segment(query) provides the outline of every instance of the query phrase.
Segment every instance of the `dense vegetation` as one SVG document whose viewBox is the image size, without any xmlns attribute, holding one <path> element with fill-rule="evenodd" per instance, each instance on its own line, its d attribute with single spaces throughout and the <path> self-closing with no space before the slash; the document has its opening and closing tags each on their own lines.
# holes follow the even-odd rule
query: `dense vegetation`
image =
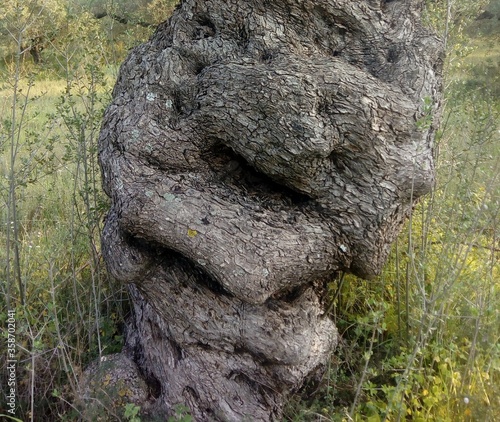
<svg viewBox="0 0 500 422">
<path fill-rule="evenodd" d="M 500 1 L 493 1 L 485 10 L 483 1 L 428 1 L 427 23 L 446 36 L 448 56 L 446 62 L 446 102 L 436 148 L 438 182 L 433 193 L 420 203 L 397 243 L 381 277 L 367 282 L 345 274 L 331 282 L 331 313 L 343 337 L 324 378 L 307 387 L 287 408 L 287 420 L 380 421 L 384 420 L 487 421 L 500 414 L 500 192 L 498 188 L 500 175 L 500 71 Z M 130 48 L 145 39 L 171 11 L 176 1 L 164 0 L 125 2 L 70 0 L 9 1 L 0 11 L 0 210 L 2 226 L 0 230 L 0 313 L 2 341 L 0 385 L 7 384 L 7 358 L 4 348 L 8 310 L 15 310 L 17 354 L 18 417 L 24 420 L 75 420 L 79 412 L 73 405 L 78 394 L 78 375 L 96 357 L 121 350 L 122 322 L 128 313 L 126 289 L 107 277 L 100 255 L 99 236 L 108 202 L 100 187 L 96 140 L 103 110 L 108 102 L 118 66 Z M 137 409 L 128 406 L 129 420 L 136 420 Z M 0 414 L 6 410 L 1 396 Z"/>
</svg>

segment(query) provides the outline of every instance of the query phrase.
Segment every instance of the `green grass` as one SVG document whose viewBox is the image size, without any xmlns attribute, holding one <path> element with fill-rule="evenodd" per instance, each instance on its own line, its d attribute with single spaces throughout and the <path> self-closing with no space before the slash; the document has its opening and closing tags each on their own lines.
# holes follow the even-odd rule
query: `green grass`
<svg viewBox="0 0 500 422">
<path fill-rule="evenodd" d="M 500 34 L 493 37 L 479 37 L 469 40 L 467 44 L 468 54 L 465 61 L 458 55 L 450 60 L 451 64 L 450 75 L 450 82 L 457 94 L 468 95 L 474 95 L 475 92 L 482 96 L 486 95 L 491 96 L 490 104 L 498 110 L 498 102 L 496 101 L 500 95 Z"/>
</svg>

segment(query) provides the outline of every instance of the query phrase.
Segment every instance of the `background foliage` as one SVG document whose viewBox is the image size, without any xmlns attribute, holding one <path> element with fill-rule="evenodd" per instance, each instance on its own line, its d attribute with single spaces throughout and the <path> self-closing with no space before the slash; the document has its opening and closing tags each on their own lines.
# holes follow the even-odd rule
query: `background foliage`
<svg viewBox="0 0 500 422">
<path fill-rule="evenodd" d="M 500 1 L 428 0 L 425 20 L 447 39 L 446 104 L 435 150 L 438 173 L 437 188 L 417 206 L 381 277 L 369 282 L 345 274 L 331 282 L 331 313 L 343 337 L 324 378 L 307 387 L 289 405 L 285 419 L 292 421 L 421 421 L 493 421 L 500 412 L 500 235 L 499 148 L 500 79 Z M 76 420 L 80 412 L 73 406 L 78 395 L 78 375 L 96 357 L 121 350 L 122 323 L 128 312 L 127 292 L 107 277 L 100 254 L 99 235 L 108 200 L 102 193 L 96 159 L 98 127 L 120 64 L 129 49 L 144 40 L 172 11 L 176 0 L 19 0 L 5 3 L 0 10 L 0 237 L 0 320 L 5 322 L 8 309 L 16 310 L 18 357 L 18 417 L 26 421 Z M 140 421 L 140 409 L 130 404 L 124 410 L 125 420 Z M 0 385 L 6 382 L 6 358 L 2 345 L 0 357 Z M 183 408 L 178 420 L 191 420 Z M 0 335 L 6 336 L 3 322 Z"/>
</svg>

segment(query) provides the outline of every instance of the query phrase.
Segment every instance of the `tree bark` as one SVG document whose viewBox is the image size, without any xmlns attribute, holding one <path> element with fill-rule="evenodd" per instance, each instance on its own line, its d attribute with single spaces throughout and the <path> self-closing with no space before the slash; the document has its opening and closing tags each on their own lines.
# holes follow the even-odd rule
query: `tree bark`
<svg viewBox="0 0 500 422">
<path fill-rule="evenodd" d="M 430 190 L 434 182 L 433 143 L 441 95 L 442 42 L 420 24 L 421 1 L 274 0 L 185 0 L 148 42 L 132 51 L 121 69 L 113 100 L 106 113 L 100 138 L 100 156 L 105 190 L 112 202 L 103 236 L 103 253 L 112 276 L 129 285 L 135 313 L 129 323 L 124 353 L 136 363 L 151 390 L 146 408 L 153 414 L 171 415 L 176 404 L 186 404 L 197 421 L 279 420 L 285 398 L 321 369 L 337 342 L 337 330 L 324 311 L 325 283 L 341 270 L 369 278 L 379 273 L 393 241 L 418 198 Z"/>
</svg>

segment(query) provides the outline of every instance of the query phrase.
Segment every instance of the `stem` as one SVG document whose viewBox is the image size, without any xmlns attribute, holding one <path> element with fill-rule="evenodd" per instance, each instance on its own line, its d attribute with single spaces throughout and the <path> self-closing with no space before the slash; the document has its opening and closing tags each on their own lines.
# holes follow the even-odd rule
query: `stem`
<svg viewBox="0 0 500 422">
<path fill-rule="evenodd" d="M 445 26 L 445 32 L 443 37 L 444 39 L 444 50 L 447 51 L 447 46 L 449 34 L 449 29 L 451 18 L 451 12 L 452 0 L 447 0 L 447 14 Z"/>
<path fill-rule="evenodd" d="M 67 354 L 67 349 L 62 337 L 59 321 L 57 309 L 57 302 L 55 294 L 54 273 L 54 262 L 50 260 L 49 265 L 50 296 L 52 301 L 53 319 L 59 345 L 58 349 L 60 350 L 61 354 L 61 358 L 63 365 L 65 373 L 68 374 L 68 379 L 73 392 L 78 392 L 76 382 L 73 378 L 74 374 L 74 370 L 69 356 Z"/>
<path fill-rule="evenodd" d="M 355 409 L 358 403 L 364 381 L 368 372 L 368 367 L 373 351 L 373 345 L 375 341 L 376 334 L 378 330 L 379 326 L 378 327 L 378 320 L 372 331 L 372 335 L 369 346 L 369 350 L 366 353 L 365 363 L 363 369 L 360 380 L 359 380 L 353 402 L 351 406 L 349 414 L 352 419 Z"/>
<path fill-rule="evenodd" d="M 29 92 L 27 93 L 23 108 L 19 118 L 17 114 L 19 84 L 21 76 L 21 66 L 22 44 L 24 28 L 20 28 L 16 38 L 15 71 L 14 70 L 13 93 L 11 107 L 11 125 L 9 137 L 10 141 L 9 172 L 9 185 L 7 205 L 6 250 L 6 273 L 7 295 L 7 306 L 10 310 L 10 304 L 12 295 L 11 256 L 11 247 L 14 254 L 13 273 L 14 279 L 18 285 L 21 305 L 25 304 L 24 291 L 21 275 L 19 245 L 19 231 L 17 209 L 17 185 L 15 168 L 20 141 L 21 126 L 24 119 Z M 13 239 L 11 235 L 11 229 L 13 232 Z"/>
<path fill-rule="evenodd" d="M 397 310 L 397 314 L 398 334 L 399 340 L 401 343 L 402 332 L 401 309 L 401 303 L 400 280 L 400 269 L 399 242 L 396 238 L 395 247 L 395 255 L 396 263 L 395 261 L 396 269 L 396 290 Z"/>
</svg>

